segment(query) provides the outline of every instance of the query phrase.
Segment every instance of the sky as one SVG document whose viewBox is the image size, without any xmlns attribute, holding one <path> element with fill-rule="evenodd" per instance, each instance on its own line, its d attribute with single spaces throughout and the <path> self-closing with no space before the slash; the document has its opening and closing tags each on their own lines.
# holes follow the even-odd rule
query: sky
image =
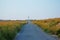
<svg viewBox="0 0 60 40">
<path fill-rule="evenodd" d="M 29 19 L 41 19 L 54 18 L 60 18 L 60 0 L 0 0 L 0 19 L 9 20 L 23 20 L 28 19 L 28 15 L 29 17 Z"/>
</svg>

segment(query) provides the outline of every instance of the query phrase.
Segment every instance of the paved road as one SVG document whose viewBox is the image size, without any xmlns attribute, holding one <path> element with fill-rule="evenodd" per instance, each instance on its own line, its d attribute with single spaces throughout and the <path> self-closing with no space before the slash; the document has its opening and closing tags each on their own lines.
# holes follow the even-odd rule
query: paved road
<svg viewBox="0 0 60 40">
<path fill-rule="evenodd" d="M 43 30 L 36 25 L 31 23 L 27 23 L 29 24 L 24 25 L 21 30 L 17 35 L 15 39 L 16 40 L 57 40 L 53 38 L 49 35 L 42 31 Z"/>
</svg>

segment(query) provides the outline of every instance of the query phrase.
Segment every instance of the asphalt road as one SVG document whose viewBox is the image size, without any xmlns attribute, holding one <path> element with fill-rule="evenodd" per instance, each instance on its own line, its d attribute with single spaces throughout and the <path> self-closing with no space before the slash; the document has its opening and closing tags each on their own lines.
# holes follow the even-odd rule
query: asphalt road
<svg viewBox="0 0 60 40">
<path fill-rule="evenodd" d="M 29 22 L 27 24 L 23 26 L 21 30 L 16 36 L 14 40 L 57 40 L 55 39 L 49 35 L 42 31 L 43 30 L 36 25 Z"/>
</svg>

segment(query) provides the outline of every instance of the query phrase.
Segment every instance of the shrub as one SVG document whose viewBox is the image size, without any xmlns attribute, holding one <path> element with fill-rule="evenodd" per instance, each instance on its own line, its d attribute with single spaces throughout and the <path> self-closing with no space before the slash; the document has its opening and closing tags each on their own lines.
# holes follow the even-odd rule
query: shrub
<svg viewBox="0 0 60 40">
<path fill-rule="evenodd" d="M 60 35 L 60 29 L 56 31 L 58 32 L 55 34 Z"/>
<path fill-rule="evenodd" d="M 17 21 L 13 22 L 7 21 L 5 22 L 0 22 L 0 40 L 13 40 L 18 32 L 19 32 L 21 28 L 25 23 L 15 22 Z"/>
<path fill-rule="evenodd" d="M 46 33 L 51 34 L 51 30 L 47 29 L 44 29 L 44 30 Z"/>
</svg>

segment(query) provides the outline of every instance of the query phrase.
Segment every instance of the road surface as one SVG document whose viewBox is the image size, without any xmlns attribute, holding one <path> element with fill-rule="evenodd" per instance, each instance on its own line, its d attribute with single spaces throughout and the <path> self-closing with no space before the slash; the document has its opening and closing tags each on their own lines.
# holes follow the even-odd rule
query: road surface
<svg viewBox="0 0 60 40">
<path fill-rule="evenodd" d="M 53 38 L 49 35 L 42 31 L 43 30 L 36 25 L 29 22 L 30 23 L 28 23 L 22 27 L 21 31 L 17 34 L 14 40 L 57 40 Z"/>
</svg>

